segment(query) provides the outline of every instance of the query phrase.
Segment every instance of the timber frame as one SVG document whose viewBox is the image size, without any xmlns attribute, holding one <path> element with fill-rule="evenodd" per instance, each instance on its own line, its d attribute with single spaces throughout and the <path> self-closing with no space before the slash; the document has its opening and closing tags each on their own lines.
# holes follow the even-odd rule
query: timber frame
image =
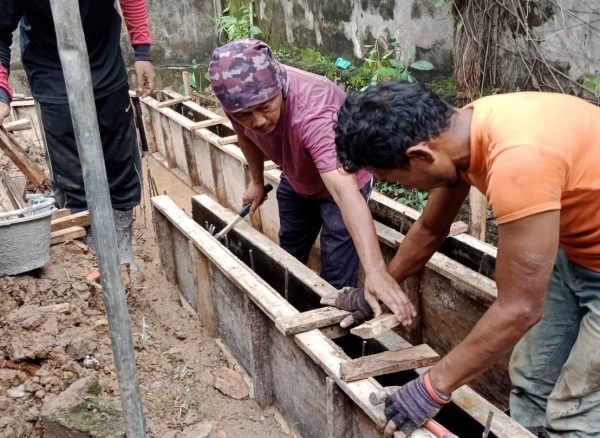
<svg viewBox="0 0 600 438">
<path fill-rule="evenodd" d="M 144 131 L 150 155 L 179 179 L 198 193 L 207 193 L 221 205 L 233 211 L 241 209 L 242 194 L 250 181 L 248 165 L 236 141 L 230 122 L 224 122 L 221 116 L 190 101 L 177 101 L 170 106 L 160 108 L 158 103 L 179 98 L 179 94 L 165 90 L 140 100 Z M 496 249 L 463 232 L 449 237 L 421 273 L 405 281 L 404 290 L 417 308 L 420 316 L 409 332 L 398 326 L 390 315 L 379 327 L 392 328 L 413 344 L 427 343 L 441 355 L 446 354 L 462 341 L 497 297 L 497 289 L 493 280 L 496 255 Z M 393 257 L 400 243 L 420 213 L 374 191 L 369 202 L 374 219 L 383 255 L 387 262 Z M 473 383 L 473 387 L 491 401 L 503 406 L 507 406 L 510 383 L 507 370 L 509 355 Z M 274 242 L 278 242 L 279 216 L 276 196 L 271 196 L 251 218 L 245 218 L 257 230 Z M 279 184 L 281 172 L 272 162 L 266 160 L 264 178 L 276 189 Z M 307 265 L 317 271 L 320 267 L 320 251 L 318 238 Z M 200 123 L 211 126 L 194 129 Z M 207 220 L 198 219 L 203 227 Z"/>
<path fill-rule="evenodd" d="M 382 405 L 372 406 L 369 400 L 370 393 L 388 385 L 402 383 L 415 377 L 414 370 L 346 383 L 340 376 L 340 363 L 360 356 L 360 350 L 371 354 L 408 348 L 410 344 L 394 332 L 388 331 L 364 342 L 342 329 L 327 315 L 317 315 L 314 304 L 322 294 L 332 290 L 316 273 L 288 255 L 276 244 L 246 222 L 242 222 L 229 234 L 225 246 L 217 241 L 197 222 L 209 221 L 220 229 L 234 214 L 205 195 L 193 197 L 193 220 L 166 196 L 152 198 L 153 216 L 159 253 L 167 278 L 178 286 L 185 298 L 198 313 L 202 324 L 225 344 L 251 377 L 253 398 L 263 407 L 273 405 L 280 410 L 286 419 L 296 425 L 300 436 L 314 438 L 379 438 L 374 422 L 382 412 Z M 516 438 L 533 436 L 473 390 L 465 386 L 455 392 L 453 402 L 442 410 L 436 419 L 459 436 L 481 436 L 489 410 L 495 411 L 490 437 Z M 308 313 L 313 321 L 327 321 L 329 327 L 315 328 L 309 324 L 290 333 L 282 322 L 305 321 Z M 412 437 L 433 437 L 428 431 L 419 428 Z M 425 367 L 416 371 L 425 373 Z"/>
</svg>

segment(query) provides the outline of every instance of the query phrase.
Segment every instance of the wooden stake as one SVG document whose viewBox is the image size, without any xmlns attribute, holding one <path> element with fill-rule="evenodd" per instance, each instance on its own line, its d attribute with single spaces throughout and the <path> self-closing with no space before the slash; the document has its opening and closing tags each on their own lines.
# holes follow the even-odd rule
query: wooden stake
<svg viewBox="0 0 600 438">
<path fill-rule="evenodd" d="M 37 186 L 43 183 L 45 176 L 43 170 L 35 163 L 31 160 L 22 148 L 11 136 L 5 129 L 4 127 L 0 127 L 0 147 L 4 152 L 32 183 Z"/>
<path fill-rule="evenodd" d="M 222 146 L 223 145 L 232 144 L 230 143 L 235 143 L 239 140 L 238 139 L 237 135 L 234 135 L 230 136 L 221 138 L 218 140 L 218 144 Z"/>
<path fill-rule="evenodd" d="M 190 99 L 192 95 L 192 91 L 190 83 L 190 73 L 186 71 L 184 71 L 183 73 L 182 71 L 183 82 L 185 93 L 185 97 L 190 97 Z"/>
<path fill-rule="evenodd" d="M 247 323 L 247 329 L 250 335 L 249 342 L 251 373 L 254 383 L 254 398 L 259 405 L 264 408 L 271 405 L 273 399 L 272 376 L 272 372 L 269 349 L 270 347 L 269 324 L 268 318 L 264 314 L 250 299 L 248 295 L 244 295 L 244 305 Z"/>
<path fill-rule="evenodd" d="M 347 397 L 331 377 L 326 377 L 326 386 L 327 402 L 326 406 L 327 424 L 327 438 L 345 438 L 353 436 L 352 425 L 352 409 Z"/>
<path fill-rule="evenodd" d="M 487 201 L 485 196 L 475 187 L 471 187 L 470 192 L 470 225 L 469 234 L 485 242 L 487 215 Z"/>
<path fill-rule="evenodd" d="M 417 346 L 393 352 L 389 351 L 377 354 L 362 357 L 354 360 L 342 362 L 340 366 L 340 376 L 344 381 L 349 382 L 382 375 L 434 365 L 440 360 L 440 356 L 426 344 L 422 344 Z"/>
</svg>

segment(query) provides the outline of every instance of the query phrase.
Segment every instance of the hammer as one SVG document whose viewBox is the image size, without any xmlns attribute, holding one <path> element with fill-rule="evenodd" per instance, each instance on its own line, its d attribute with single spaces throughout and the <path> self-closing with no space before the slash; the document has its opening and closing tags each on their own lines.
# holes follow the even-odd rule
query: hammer
<svg viewBox="0 0 600 438">
<path fill-rule="evenodd" d="M 447 429 L 443 426 L 434 420 L 427 420 L 423 425 L 423 427 L 433 434 L 437 438 L 459 438 L 453 434 Z M 372 392 L 369 397 L 371 404 L 375 406 L 384 403 L 392 393 L 396 392 L 401 386 L 391 386 L 389 387 L 385 387 L 382 391 Z"/>
</svg>

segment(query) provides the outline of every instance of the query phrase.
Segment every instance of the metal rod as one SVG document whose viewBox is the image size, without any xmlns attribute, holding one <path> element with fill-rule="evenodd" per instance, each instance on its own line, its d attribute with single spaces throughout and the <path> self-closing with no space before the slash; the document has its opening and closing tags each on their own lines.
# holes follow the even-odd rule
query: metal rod
<svg viewBox="0 0 600 438">
<path fill-rule="evenodd" d="M 81 164 L 102 285 L 103 296 L 106 309 L 118 382 L 124 417 L 125 434 L 129 438 L 145 438 L 145 422 L 138 379 L 125 292 L 118 259 L 117 241 L 101 141 L 91 80 L 90 66 L 80 14 L 78 0 L 50 0 L 57 38 L 59 54 L 65 79 L 69 105 Z"/>
<path fill-rule="evenodd" d="M 400 233 L 405 234 L 404 232 L 404 228 L 406 219 L 406 214 L 403 210 L 402 214 L 400 228 Z"/>
<path fill-rule="evenodd" d="M 285 270 L 284 285 L 284 294 L 286 301 L 289 301 L 289 275 L 287 267 Z"/>
<path fill-rule="evenodd" d="M 362 348 L 361 357 L 366 355 L 367 341 L 365 340 L 363 340 L 362 344 Z"/>
<path fill-rule="evenodd" d="M 251 248 L 249 251 L 249 255 L 251 268 L 254 272 L 255 271 L 255 267 L 253 254 L 253 250 Z"/>
<path fill-rule="evenodd" d="M 482 438 L 487 438 L 489 434 L 491 427 L 492 421 L 494 414 L 495 413 L 491 410 L 490 410 L 488 415 L 484 431 L 482 435 Z"/>
</svg>

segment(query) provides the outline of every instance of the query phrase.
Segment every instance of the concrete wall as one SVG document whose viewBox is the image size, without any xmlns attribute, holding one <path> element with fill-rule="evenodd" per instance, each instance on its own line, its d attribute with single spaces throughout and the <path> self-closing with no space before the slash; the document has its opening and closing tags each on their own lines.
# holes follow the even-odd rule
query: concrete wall
<svg viewBox="0 0 600 438">
<path fill-rule="evenodd" d="M 177 83 L 181 83 L 181 69 L 190 65 L 192 59 L 197 59 L 199 63 L 206 63 L 216 43 L 216 37 L 214 24 L 215 6 L 212 0 L 178 0 L 174 1 L 158 0 L 147 0 L 150 20 L 150 26 L 153 40 L 152 51 L 154 63 L 157 69 L 157 83 L 160 88 Z M 11 71 L 10 81 L 11 85 L 17 92 L 29 94 L 26 78 L 22 69 L 19 46 L 19 34 L 18 29 L 13 36 Z M 133 54 L 127 33 L 123 30 L 121 43 L 128 66 L 133 64 Z"/>
<path fill-rule="evenodd" d="M 528 48 L 536 58 L 542 57 L 551 65 L 564 73 L 566 77 L 555 71 L 565 91 L 579 92 L 578 87 L 573 82 L 580 82 L 584 74 L 600 74 L 600 0 L 543 0 L 530 12 L 529 19 L 532 31 L 529 35 L 521 29 L 516 32 L 510 30 L 504 33 L 500 42 L 503 47 L 510 48 L 514 51 L 518 47 L 525 51 L 527 39 L 536 39 L 537 49 Z M 521 86 L 527 82 L 529 75 L 520 58 L 507 51 L 501 51 L 502 57 L 498 70 L 507 84 L 513 87 Z M 554 83 L 550 73 L 546 73 L 548 82 Z"/>
<path fill-rule="evenodd" d="M 263 32 L 273 40 L 292 45 L 313 47 L 335 57 L 339 56 L 354 60 L 361 58 L 366 54 L 363 46 L 373 41 L 387 26 L 404 48 L 414 44 L 418 50 L 418 58 L 430 60 L 434 64 L 438 73 L 451 74 L 452 66 L 453 28 L 454 24 L 449 7 L 435 8 L 436 0 L 328 0 L 324 1 L 308 0 L 258 0 Z"/>
</svg>

